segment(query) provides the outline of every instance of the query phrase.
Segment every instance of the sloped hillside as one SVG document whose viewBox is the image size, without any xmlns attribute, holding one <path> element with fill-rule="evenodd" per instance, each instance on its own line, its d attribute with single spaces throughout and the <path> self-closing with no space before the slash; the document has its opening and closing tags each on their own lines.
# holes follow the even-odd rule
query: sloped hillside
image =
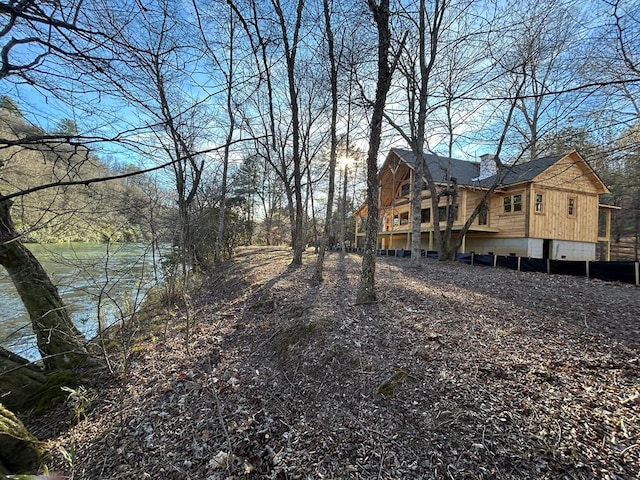
<svg viewBox="0 0 640 480">
<path fill-rule="evenodd" d="M 116 180 L 87 186 L 58 187 L 39 191 L 13 199 L 12 216 L 17 230 L 25 233 L 25 240 L 41 242 L 80 241 L 137 241 L 149 236 L 151 229 L 148 211 L 149 198 L 135 181 Z M 41 137 L 47 133 L 26 123 L 20 117 L 0 108 L 0 139 L 5 139 L 5 145 L 0 150 L 0 194 L 9 194 L 51 183 L 80 180 L 108 176 L 114 173 L 85 147 L 65 143 L 38 140 L 32 142 L 24 139 Z M 6 145 L 21 138 L 21 145 Z"/>
<path fill-rule="evenodd" d="M 80 479 L 158 478 L 167 479 L 370 479 L 429 478 L 482 479 L 635 479 L 640 469 L 640 296 L 636 287 L 580 279 L 427 261 L 422 269 L 409 269 L 407 259 L 380 258 L 376 275 L 381 301 L 371 305 L 353 305 L 361 260 L 355 255 L 328 254 L 326 281 L 320 285 L 310 282 L 314 257 L 309 253 L 302 269 L 287 269 L 291 254 L 287 249 L 247 248 L 193 293 L 191 309 L 172 310 L 171 316 L 156 318 L 156 326 L 135 349 L 125 376 L 99 395 L 90 414 L 77 425 L 41 420 L 33 427 L 51 448 L 49 467 Z M 64 454 L 74 450 L 73 463 Z M 66 418 L 58 411 L 54 419 Z"/>
</svg>

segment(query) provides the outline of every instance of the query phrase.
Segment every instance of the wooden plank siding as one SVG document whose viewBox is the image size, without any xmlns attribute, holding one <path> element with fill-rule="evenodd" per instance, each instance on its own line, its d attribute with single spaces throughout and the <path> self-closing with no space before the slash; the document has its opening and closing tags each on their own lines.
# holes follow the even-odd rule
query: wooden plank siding
<svg viewBox="0 0 640 480">
<path fill-rule="evenodd" d="M 598 239 L 599 194 L 606 193 L 606 188 L 598 181 L 594 181 L 595 175 L 584 161 L 576 154 L 571 154 L 564 157 L 535 178 L 530 187 L 530 220 L 529 237 L 589 242 L 597 243 Z M 537 194 L 543 195 L 543 203 L 542 212 L 537 212 L 535 206 Z M 569 212 L 571 200 L 573 213 Z"/>
<path fill-rule="evenodd" d="M 496 239 L 495 249 L 515 252 L 519 249 L 526 252 L 534 251 L 539 255 L 543 248 L 542 240 L 574 242 L 576 246 L 556 245 L 564 250 L 559 254 L 569 256 L 589 249 L 579 245 L 610 241 L 608 232 L 602 237 L 598 237 L 599 213 L 599 196 L 609 191 L 598 176 L 577 152 L 572 152 L 563 156 L 552 156 L 513 167 L 503 183 L 490 196 L 487 202 L 486 222 L 480 223 L 480 217 L 475 217 L 467 237 L 478 250 L 492 250 L 491 239 Z M 392 150 L 379 174 L 380 187 L 379 194 L 380 215 L 379 230 L 379 244 L 381 248 L 410 248 L 410 234 L 412 230 L 411 187 L 414 169 Z M 460 229 L 484 196 L 490 184 L 472 176 L 457 160 L 453 167 L 467 174 L 467 181 L 458 186 L 457 217 L 453 226 L 454 232 Z M 421 223 L 422 248 L 433 247 L 433 221 L 438 212 L 433 213 L 429 189 L 421 191 L 421 209 L 430 213 L 429 221 Z M 356 210 L 357 219 L 356 238 L 364 236 L 365 205 Z M 439 203 L 440 208 L 446 206 L 449 199 L 443 196 Z M 524 239 L 537 239 L 533 244 Z M 523 239 L 520 244 L 511 239 Z M 439 228 L 445 229 L 443 220 Z M 461 252 L 466 249 L 463 241 Z"/>
<path fill-rule="evenodd" d="M 474 221 L 472 225 L 472 230 L 479 231 L 486 230 L 486 235 L 495 238 L 505 238 L 520 237 L 524 236 L 527 228 L 527 216 L 526 212 L 527 198 L 527 186 L 513 189 L 504 189 L 491 195 L 487 202 L 487 224 L 484 226 L 480 225 L 478 216 Z M 462 225 L 475 208 L 480 202 L 485 193 L 483 190 L 469 188 L 464 190 L 464 217 L 461 217 L 459 223 Z M 507 196 L 512 197 L 518 194 L 522 196 L 521 211 L 504 212 L 504 198 Z"/>
<path fill-rule="evenodd" d="M 531 189 L 533 201 L 530 210 L 531 217 L 529 236 L 535 238 L 543 238 L 590 242 L 596 243 L 598 239 L 598 198 L 597 194 L 589 195 L 578 192 L 544 188 L 534 184 Z M 543 195 L 543 203 L 542 212 L 535 211 L 535 199 L 536 195 Z M 574 201 L 574 215 L 569 214 L 569 199 Z"/>
</svg>

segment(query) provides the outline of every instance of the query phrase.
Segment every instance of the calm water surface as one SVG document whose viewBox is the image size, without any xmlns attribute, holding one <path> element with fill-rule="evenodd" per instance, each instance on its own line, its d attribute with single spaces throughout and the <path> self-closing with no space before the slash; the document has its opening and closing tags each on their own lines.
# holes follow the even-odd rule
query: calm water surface
<svg viewBox="0 0 640 480">
<path fill-rule="evenodd" d="M 93 338 L 98 332 L 98 309 L 100 305 L 103 324 L 109 325 L 121 319 L 119 308 L 127 312 L 139 304 L 150 287 L 156 283 L 160 273 L 154 272 L 152 252 L 148 246 L 133 244 L 68 243 L 40 245 L 34 244 L 27 245 L 41 263 L 58 289 L 71 314 L 74 323 L 87 338 Z M 0 345 L 31 360 L 39 358 L 28 315 L 6 271 L 0 267 Z"/>
</svg>

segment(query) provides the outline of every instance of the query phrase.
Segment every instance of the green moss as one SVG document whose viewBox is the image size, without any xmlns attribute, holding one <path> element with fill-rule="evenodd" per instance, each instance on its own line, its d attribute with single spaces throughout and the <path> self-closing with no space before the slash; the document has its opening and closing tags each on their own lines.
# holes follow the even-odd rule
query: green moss
<svg viewBox="0 0 640 480">
<path fill-rule="evenodd" d="M 297 345 L 303 344 L 307 342 L 317 330 L 317 325 L 313 321 L 308 323 L 302 323 L 291 326 L 283 330 L 278 337 L 278 340 L 275 349 L 277 354 L 283 359 L 287 357 L 291 349 Z"/>
<path fill-rule="evenodd" d="M 39 465 L 43 452 L 40 442 L 32 435 L 15 415 L 0 404 L 0 472 L 5 473 L 26 473 L 35 470 Z"/>
<path fill-rule="evenodd" d="M 138 354 L 143 352 L 147 350 L 147 346 L 143 344 L 135 344 L 131 349 L 131 353 L 134 354 Z M 152 342 L 154 337 L 153 338 L 152 336 Z"/>
<path fill-rule="evenodd" d="M 73 371 L 65 370 L 52 373 L 47 375 L 47 379 L 40 393 L 38 402 L 35 408 L 35 414 L 41 414 L 48 410 L 55 405 L 65 400 L 67 395 L 62 389 L 62 387 L 77 387 L 79 383 L 76 375 Z"/>
<path fill-rule="evenodd" d="M 361 367 L 362 371 L 367 372 L 373 372 L 375 371 L 375 367 L 372 363 L 368 362 L 361 364 Z"/>
<path fill-rule="evenodd" d="M 400 368 L 396 368 L 394 374 L 384 381 L 378 388 L 378 393 L 385 397 L 389 397 L 393 396 L 398 388 L 406 379 L 410 377 L 409 373 L 404 369 Z"/>
</svg>

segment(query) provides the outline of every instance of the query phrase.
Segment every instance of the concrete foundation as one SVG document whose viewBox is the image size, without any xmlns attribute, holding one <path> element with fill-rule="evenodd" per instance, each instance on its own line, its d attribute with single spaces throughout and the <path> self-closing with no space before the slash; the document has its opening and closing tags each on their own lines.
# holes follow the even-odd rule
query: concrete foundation
<svg viewBox="0 0 640 480">
<path fill-rule="evenodd" d="M 480 254 L 510 255 L 535 258 L 545 258 L 545 240 L 532 238 L 505 238 L 499 239 L 477 238 L 467 238 L 466 243 L 466 252 L 474 252 Z M 548 240 L 548 258 L 555 260 L 596 260 L 596 245 L 593 243 L 557 240 Z"/>
</svg>

